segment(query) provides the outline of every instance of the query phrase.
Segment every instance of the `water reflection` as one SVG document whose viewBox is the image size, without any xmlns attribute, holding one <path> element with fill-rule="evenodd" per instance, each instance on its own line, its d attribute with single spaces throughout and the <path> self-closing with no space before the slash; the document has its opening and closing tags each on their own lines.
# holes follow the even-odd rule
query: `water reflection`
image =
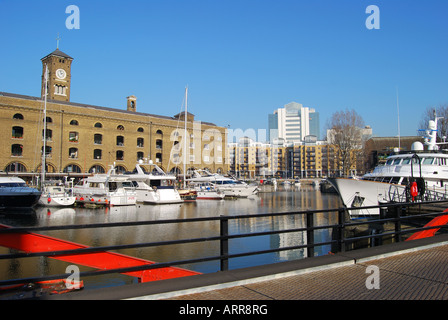
<svg viewBox="0 0 448 320">
<path fill-rule="evenodd" d="M 338 208 L 341 204 L 339 198 L 332 194 L 323 194 L 312 189 L 303 188 L 297 190 L 260 193 L 258 197 L 247 199 L 212 201 L 197 201 L 193 203 L 154 206 L 142 205 L 135 206 L 91 209 L 81 208 L 37 208 L 35 214 L 11 215 L 0 215 L 0 223 L 15 226 L 46 226 L 173 219 L 216 216 L 252 215 L 259 213 L 284 212 L 334 208 Z M 207 221 L 203 222 L 106 228 L 51 231 L 43 234 L 90 246 L 101 246 L 163 241 L 214 236 L 219 235 L 219 221 Z M 121 250 L 120 253 L 152 261 L 162 262 L 182 260 L 219 255 L 219 242 L 213 242 Z M 25 258 L 27 259 L 0 260 L 0 279 L 8 279 L 64 273 L 68 263 L 47 258 Z M 300 245 L 306 243 L 306 235 L 300 232 L 229 240 L 230 254 Z M 295 215 L 286 215 L 273 218 L 242 219 L 230 220 L 229 227 L 231 234 L 251 233 L 271 230 L 300 228 L 304 226 L 304 217 Z M 238 268 L 302 258 L 307 255 L 304 250 L 294 250 L 252 256 L 230 260 L 229 268 Z M 100 277 L 83 279 L 87 288 L 115 285 L 134 282 L 134 278 L 123 275 L 109 275 Z M 182 266 L 189 269 L 205 273 L 219 271 L 219 261 Z M 319 213 L 314 216 L 316 226 L 335 223 L 337 214 Z M 331 232 L 324 230 L 315 233 L 316 242 L 331 240 Z M 325 254 L 331 251 L 329 247 L 316 248 L 316 254 Z M 11 249 L 0 247 L 0 254 L 10 253 Z M 80 266 L 81 271 L 93 269 Z"/>
</svg>

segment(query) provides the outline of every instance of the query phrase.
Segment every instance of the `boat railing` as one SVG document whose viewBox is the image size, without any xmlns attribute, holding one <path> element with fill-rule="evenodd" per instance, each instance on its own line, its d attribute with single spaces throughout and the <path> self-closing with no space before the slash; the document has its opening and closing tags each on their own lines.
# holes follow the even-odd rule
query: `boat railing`
<svg viewBox="0 0 448 320">
<path fill-rule="evenodd" d="M 404 186 L 391 185 L 389 189 L 388 198 L 385 200 L 395 203 L 405 203 L 410 201 L 411 197 L 408 188 Z M 418 195 L 415 199 L 417 201 L 435 201 L 448 200 L 448 190 L 446 186 L 444 190 L 438 189 L 436 191 L 435 187 L 432 188 L 426 187 L 423 195 Z"/>
</svg>

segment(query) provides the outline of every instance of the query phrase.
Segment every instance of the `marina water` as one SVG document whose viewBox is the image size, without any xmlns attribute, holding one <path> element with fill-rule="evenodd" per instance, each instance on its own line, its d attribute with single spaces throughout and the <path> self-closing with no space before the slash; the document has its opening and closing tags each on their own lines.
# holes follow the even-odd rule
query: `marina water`
<svg viewBox="0 0 448 320">
<path fill-rule="evenodd" d="M 325 209 L 339 208 L 342 204 L 338 195 L 320 192 L 308 185 L 297 189 L 261 192 L 257 196 L 245 199 L 215 201 L 211 200 L 199 200 L 195 202 L 167 205 L 142 205 L 92 209 L 75 207 L 62 209 L 38 207 L 32 212 L 17 212 L 13 215 L 0 213 L 0 223 L 12 226 L 43 226 L 122 222 L 188 218 L 243 215 Z M 203 222 L 122 227 L 49 231 L 42 234 L 90 246 L 105 246 L 195 238 L 219 235 L 219 221 L 207 221 Z M 219 255 L 219 241 L 211 241 L 198 243 L 122 250 L 119 253 L 156 262 L 163 262 L 183 260 Z M 64 274 L 69 263 L 45 257 L 37 257 L 8 260 L 0 260 L 0 279 L 4 280 L 58 274 Z M 230 254 L 249 252 L 305 244 L 307 236 L 302 232 L 233 239 L 229 241 Z M 286 215 L 286 216 L 229 220 L 229 234 L 239 234 L 304 227 L 304 215 Z M 228 268 L 233 269 L 304 258 L 306 255 L 306 249 L 295 250 L 230 259 Z M 122 285 L 136 282 L 136 278 L 119 274 L 83 278 L 85 289 Z M 219 261 L 212 261 L 180 266 L 180 267 L 204 273 L 219 272 Z M 314 220 L 316 226 L 337 223 L 337 213 L 316 213 Z M 320 230 L 315 232 L 315 242 L 331 240 L 330 230 Z M 315 248 L 316 255 L 325 255 L 331 250 L 330 245 Z M 7 254 L 14 251 L 0 246 L 0 254 Z M 94 269 L 83 266 L 78 266 L 81 272 Z"/>
</svg>

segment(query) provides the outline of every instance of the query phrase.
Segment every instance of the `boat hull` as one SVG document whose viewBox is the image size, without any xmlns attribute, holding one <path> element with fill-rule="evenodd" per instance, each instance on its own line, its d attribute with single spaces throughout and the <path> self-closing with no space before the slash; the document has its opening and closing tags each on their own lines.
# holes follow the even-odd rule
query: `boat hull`
<svg viewBox="0 0 448 320">
<path fill-rule="evenodd" d="M 354 208 L 370 206 L 379 206 L 377 205 L 390 202 L 394 195 L 405 191 L 405 186 L 380 182 L 365 180 L 361 180 L 341 178 L 329 178 L 328 181 L 334 186 L 341 198 L 344 204 L 348 208 Z M 355 216 L 364 216 L 379 215 L 380 213 L 378 208 L 368 209 L 350 210 L 350 215 Z"/>
<path fill-rule="evenodd" d="M 36 205 L 38 202 L 41 194 L 38 192 L 31 192 L 28 194 L 8 194 L 0 195 L 0 208 L 30 208 Z"/>
<path fill-rule="evenodd" d="M 50 196 L 42 194 L 40 198 L 39 199 L 39 205 L 49 207 L 58 207 L 71 206 L 75 204 L 76 198 L 75 196 Z"/>
</svg>

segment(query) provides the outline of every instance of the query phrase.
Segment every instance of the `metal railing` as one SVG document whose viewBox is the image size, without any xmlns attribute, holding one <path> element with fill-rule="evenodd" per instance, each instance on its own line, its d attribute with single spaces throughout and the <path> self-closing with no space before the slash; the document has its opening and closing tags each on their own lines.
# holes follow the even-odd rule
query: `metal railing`
<svg viewBox="0 0 448 320">
<path fill-rule="evenodd" d="M 13 253 L 0 255 L 0 260 L 11 259 L 24 259 L 32 257 L 54 257 L 60 255 L 74 255 L 135 248 L 154 247 L 215 241 L 219 241 L 220 245 L 219 255 L 185 260 L 166 262 L 140 266 L 105 270 L 84 271 L 80 273 L 80 277 L 96 276 L 115 273 L 123 273 L 161 268 L 219 260 L 221 272 L 229 269 L 229 259 L 262 254 L 301 249 L 305 249 L 308 257 L 315 257 L 315 247 L 331 245 L 333 253 L 350 250 L 350 245 L 358 241 L 373 240 L 380 238 L 388 237 L 397 242 L 402 241 L 404 235 L 419 231 L 437 228 L 443 228 L 447 226 L 420 227 L 411 226 L 409 222 L 418 219 L 434 217 L 448 214 L 444 212 L 418 213 L 410 215 L 407 211 L 414 206 L 441 204 L 448 203 L 448 200 L 439 201 L 412 203 L 401 203 L 367 207 L 361 207 L 365 209 L 378 208 L 383 212 L 388 211 L 388 216 L 379 218 L 352 221 L 347 218 L 350 210 L 346 208 L 275 213 L 248 215 L 227 216 L 164 220 L 87 224 L 59 226 L 31 227 L 16 227 L 0 229 L 0 237 L 5 234 L 29 232 L 39 232 L 76 229 L 129 227 L 146 225 L 177 224 L 211 221 L 219 222 L 219 234 L 208 237 L 174 240 L 167 241 L 93 247 L 71 250 L 65 250 L 29 253 Z M 231 250 L 229 240 L 268 235 L 276 235 L 299 232 L 306 232 L 306 243 L 292 246 L 249 252 L 230 254 Z M 229 234 L 229 221 L 240 219 L 259 219 L 267 217 L 275 218 L 287 215 L 303 216 L 304 226 L 300 228 L 296 228 L 239 234 Z M 347 231 L 351 228 L 373 224 L 392 224 L 393 228 L 386 232 L 374 233 L 347 237 Z M 5 280 L 0 280 L 0 286 L 28 283 L 66 278 L 72 274 L 58 274 L 39 277 Z M 333 213 L 337 215 L 337 223 L 328 225 L 315 225 L 314 216 L 318 213 Z M 320 230 L 331 230 L 332 240 L 315 243 L 315 232 Z M 361 208 L 352 208 L 356 211 Z M 406 228 L 401 227 L 406 224 Z"/>
</svg>

